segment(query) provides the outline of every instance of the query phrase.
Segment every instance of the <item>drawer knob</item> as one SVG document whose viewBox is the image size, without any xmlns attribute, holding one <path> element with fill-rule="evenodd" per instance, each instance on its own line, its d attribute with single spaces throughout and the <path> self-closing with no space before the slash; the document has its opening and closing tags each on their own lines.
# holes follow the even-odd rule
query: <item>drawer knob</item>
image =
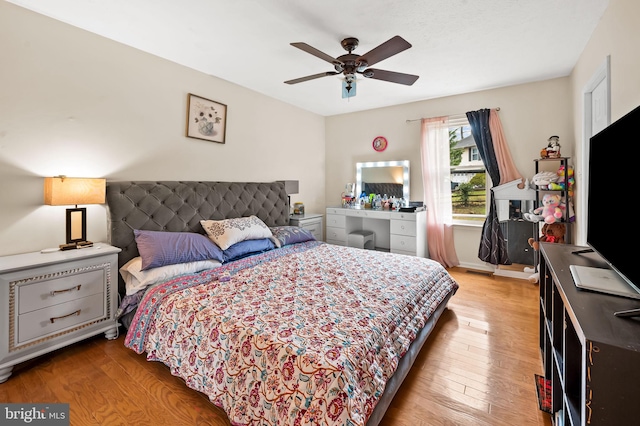
<svg viewBox="0 0 640 426">
<path fill-rule="evenodd" d="M 69 314 L 57 317 L 54 317 L 50 318 L 50 322 L 54 324 L 56 320 L 63 319 L 72 316 L 76 316 L 80 315 L 81 311 L 81 309 L 78 309 L 78 310 Z"/>
<path fill-rule="evenodd" d="M 67 289 L 61 290 L 54 290 L 50 292 L 51 296 L 54 296 L 58 294 L 65 293 L 75 290 L 79 291 L 81 287 L 80 283 L 79 285 L 71 287 Z"/>
</svg>

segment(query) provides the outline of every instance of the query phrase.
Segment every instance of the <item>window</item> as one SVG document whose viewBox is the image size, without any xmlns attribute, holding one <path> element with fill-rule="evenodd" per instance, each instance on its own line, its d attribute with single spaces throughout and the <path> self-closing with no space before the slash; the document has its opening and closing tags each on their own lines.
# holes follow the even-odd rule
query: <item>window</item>
<svg viewBox="0 0 640 426">
<path fill-rule="evenodd" d="M 452 196 L 452 210 L 454 222 L 471 221 L 479 223 L 485 220 L 487 213 L 487 196 L 489 192 L 489 179 L 470 130 L 470 126 L 466 118 L 450 117 L 449 133 L 450 137 L 450 157 L 451 163 L 450 176 Z"/>
<path fill-rule="evenodd" d="M 481 161 L 477 147 L 476 148 L 475 146 L 470 149 L 470 161 Z"/>
</svg>

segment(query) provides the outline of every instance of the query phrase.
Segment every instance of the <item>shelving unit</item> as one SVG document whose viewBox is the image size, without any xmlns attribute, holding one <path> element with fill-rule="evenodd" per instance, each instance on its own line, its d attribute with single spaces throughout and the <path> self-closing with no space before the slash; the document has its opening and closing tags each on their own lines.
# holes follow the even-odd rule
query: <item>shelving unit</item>
<svg viewBox="0 0 640 426">
<path fill-rule="evenodd" d="M 640 416 L 640 319 L 615 317 L 613 312 L 640 307 L 640 301 L 621 297 L 580 290 L 574 284 L 569 268 L 570 264 L 607 268 L 606 262 L 595 253 L 577 255 L 571 252 L 586 248 L 565 244 L 541 243 L 540 280 L 540 346 L 544 375 L 551 385 L 551 403 L 555 426 L 602 425 L 624 425 L 637 424 Z"/>
<path fill-rule="evenodd" d="M 561 190 L 543 189 L 536 188 L 536 207 L 540 207 L 542 196 L 546 193 L 555 193 L 560 195 L 565 206 L 564 214 L 561 222 L 566 224 L 565 242 L 569 243 L 572 241 L 571 236 L 570 208 L 571 198 L 569 195 L 569 164 L 568 164 L 570 157 L 559 157 L 557 158 L 545 158 L 535 159 L 535 174 L 537 174 L 541 171 L 540 166 L 546 163 L 558 162 L 557 171 L 560 167 L 564 167 L 564 175 L 565 189 Z M 538 234 L 534 238 L 538 239 Z"/>
</svg>

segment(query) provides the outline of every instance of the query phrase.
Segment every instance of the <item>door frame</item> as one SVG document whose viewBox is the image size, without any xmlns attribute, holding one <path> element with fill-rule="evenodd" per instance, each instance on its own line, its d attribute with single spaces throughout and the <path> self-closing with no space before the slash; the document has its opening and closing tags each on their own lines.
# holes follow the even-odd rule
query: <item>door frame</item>
<svg viewBox="0 0 640 426">
<path fill-rule="evenodd" d="M 580 185 L 579 189 L 578 210 L 581 214 L 581 220 L 577 221 L 578 230 L 576 238 L 576 243 L 581 246 L 586 244 L 588 201 L 588 191 L 589 143 L 590 139 L 593 134 L 592 119 L 593 115 L 592 106 L 593 92 L 604 80 L 606 93 L 604 97 L 606 110 L 606 122 L 608 126 L 611 122 L 610 55 L 608 55 L 583 89 L 583 133 L 581 154 L 580 158 L 581 162 L 580 168 L 582 177 L 579 181 Z"/>
</svg>

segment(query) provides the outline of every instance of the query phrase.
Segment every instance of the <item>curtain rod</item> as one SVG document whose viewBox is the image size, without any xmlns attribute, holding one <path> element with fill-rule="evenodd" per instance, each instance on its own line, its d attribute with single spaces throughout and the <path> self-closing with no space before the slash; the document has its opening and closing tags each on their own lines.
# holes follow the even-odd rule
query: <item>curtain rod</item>
<svg viewBox="0 0 640 426">
<path fill-rule="evenodd" d="M 424 119 L 424 116 L 423 118 L 415 119 L 407 119 L 406 122 L 407 123 L 418 121 L 420 121 Z M 462 116 L 466 117 L 466 113 L 461 113 L 463 114 L 457 114 L 449 115 L 449 117 L 458 117 L 458 116 L 462 117 Z M 493 109 L 497 110 L 495 111 L 500 111 L 500 107 L 497 107 Z"/>
</svg>

